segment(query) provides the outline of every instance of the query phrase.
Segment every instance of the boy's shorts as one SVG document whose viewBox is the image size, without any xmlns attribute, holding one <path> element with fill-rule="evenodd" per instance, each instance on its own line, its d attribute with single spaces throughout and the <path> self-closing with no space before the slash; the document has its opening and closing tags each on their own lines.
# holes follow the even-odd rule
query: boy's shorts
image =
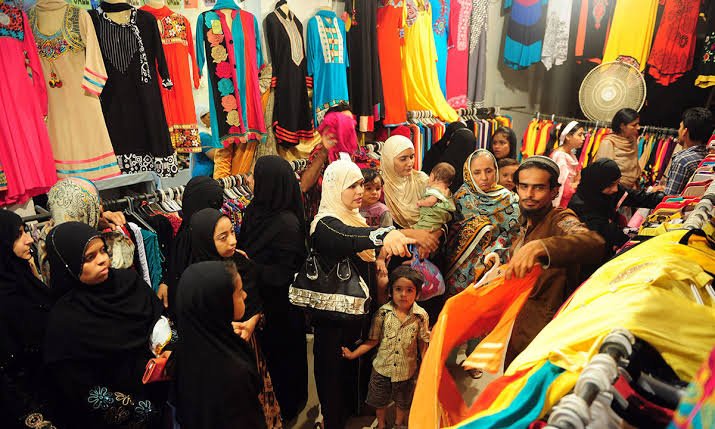
<svg viewBox="0 0 715 429">
<path fill-rule="evenodd" d="M 392 382 L 390 378 L 377 373 L 373 368 L 370 378 L 366 403 L 375 408 L 384 408 L 388 406 L 393 399 L 397 407 L 403 410 L 408 410 L 410 409 L 416 384 L 415 375 L 406 381 L 398 382 Z"/>
</svg>

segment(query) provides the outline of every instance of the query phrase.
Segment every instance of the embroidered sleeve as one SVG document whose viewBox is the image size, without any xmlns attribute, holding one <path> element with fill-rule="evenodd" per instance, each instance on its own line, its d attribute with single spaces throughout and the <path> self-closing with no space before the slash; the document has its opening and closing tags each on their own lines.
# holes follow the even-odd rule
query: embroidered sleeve
<svg viewBox="0 0 715 429">
<path fill-rule="evenodd" d="M 107 76 L 104 62 L 99 44 L 93 24 L 89 15 L 86 11 L 79 11 L 79 22 L 80 30 L 85 46 L 85 65 L 83 73 L 82 88 L 88 92 L 96 96 L 100 95 L 107 81 Z"/>
<path fill-rule="evenodd" d="M 389 227 L 385 227 L 379 228 L 370 232 L 369 237 L 375 246 L 382 246 L 384 237 L 391 231 L 395 230 L 394 225 Z"/>
<path fill-rule="evenodd" d="M 163 46 L 161 40 L 161 35 L 159 32 L 158 26 L 155 19 L 151 17 L 153 21 L 154 25 L 151 26 L 151 36 L 153 44 L 153 49 L 155 53 L 158 71 L 162 82 L 162 86 L 167 89 L 171 89 L 173 86 L 169 73 Z"/>
</svg>

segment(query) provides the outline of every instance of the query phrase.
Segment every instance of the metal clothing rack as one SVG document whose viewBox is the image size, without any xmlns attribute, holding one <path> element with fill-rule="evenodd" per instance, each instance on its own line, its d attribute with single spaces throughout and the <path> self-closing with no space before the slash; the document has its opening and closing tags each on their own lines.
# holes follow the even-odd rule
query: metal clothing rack
<svg viewBox="0 0 715 429">
<path fill-rule="evenodd" d="M 577 121 L 581 124 L 588 126 L 592 126 L 596 128 L 602 127 L 603 128 L 610 128 L 612 122 L 608 121 L 594 121 L 586 119 L 558 115 L 539 112 L 540 111 L 532 112 L 524 111 L 513 108 L 503 108 L 502 106 L 501 110 L 511 111 L 516 113 L 529 114 L 533 115 L 538 120 L 542 119 L 547 120 L 563 122 Z M 678 130 L 673 128 L 660 127 L 648 125 L 640 125 L 644 133 L 651 132 L 660 134 L 678 136 Z"/>
</svg>

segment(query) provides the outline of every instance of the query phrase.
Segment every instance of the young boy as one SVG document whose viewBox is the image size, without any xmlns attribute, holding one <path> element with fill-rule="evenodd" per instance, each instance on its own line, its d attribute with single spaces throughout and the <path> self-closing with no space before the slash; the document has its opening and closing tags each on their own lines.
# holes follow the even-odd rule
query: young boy
<svg viewBox="0 0 715 429">
<path fill-rule="evenodd" d="M 498 184 L 509 190 L 513 192 L 515 191 L 515 186 L 513 176 L 515 172 L 519 166 L 519 162 L 514 159 L 510 158 L 505 158 L 498 161 L 498 167 L 499 171 Z"/>
<path fill-rule="evenodd" d="M 707 156 L 708 151 L 706 146 L 713 133 L 713 116 L 709 109 L 700 107 L 687 109 L 683 114 L 678 133 L 678 139 L 685 149 L 673 156 L 671 163 L 665 190 L 665 195 L 679 195 L 684 189 L 700 162 Z"/>
<path fill-rule="evenodd" d="M 382 194 L 382 190 L 384 183 L 382 178 L 376 170 L 368 168 L 361 169 L 364 179 L 364 190 L 362 206 L 360 209 L 360 213 L 366 220 L 369 226 L 380 227 L 386 227 L 393 226 L 393 220 L 388 208 L 384 203 L 380 202 Z"/>
<path fill-rule="evenodd" d="M 423 199 L 418 201 L 417 204 L 420 208 L 420 214 L 418 222 L 413 229 L 421 229 L 433 231 L 441 229 L 441 227 L 452 219 L 452 213 L 457 210 L 451 197 L 451 193 L 449 188 L 456 174 L 454 167 L 448 163 L 442 162 L 435 165 L 429 176 L 429 181 Z"/>
<path fill-rule="evenodd" d="M 408 266 L 401 265 L 390 273 L 388 288 L 392 300 L 381 307 L 375 315 L 369 335 L 369 339 L 358 347 L 354 352 L 342 346 L 342 356 L 350 360 L 358 358 L 376 346 L 378 351 L 373 363 L 373 369 L 369 384 L 366 403 L 375 408 L 378 422 L 378 429 L 385 429 L 386 425 L 385 419 L 387 406 L 394 400 L 396 407 L 396 415 L 395 428 L 406 428 L 407 419 L 416 383 L 418 348 L 422 357 L 425 353 L 429 342 L 429 319 L 426 311 L 415 302 L 424 282 L 422 275 Z"/>
</svg>

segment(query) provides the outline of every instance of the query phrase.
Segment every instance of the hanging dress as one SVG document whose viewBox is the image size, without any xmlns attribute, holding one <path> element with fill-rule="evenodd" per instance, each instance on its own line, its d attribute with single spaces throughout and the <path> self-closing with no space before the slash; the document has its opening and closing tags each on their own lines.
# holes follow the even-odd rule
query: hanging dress
<svg viewBox="0 0 715 429">
<path fill-rule="evenodd" d="M 449 0 L 430 0 L 432 12 L 432 24 L 437 55 L 437 70 L 441 91 L 446 97 L 447 89 L 447 85 L 446 81 L 447 73 L 448 42 L 449 32 L 450 6 Z"/>
<path fill-rule="evenodd" d="M 650 75 L 654 77 L 659 84 L 666 86 L 671 84 L 692 68 L 695 54 L 696 38 L 696 30 L 701 0 L 684 0 L 677 2 L 670 1 L 665 3 L 665 8 L 648 61 Z"/>
<path fill-rule="evenodd" d="M 172 148 L 159 86 L 172 87 L 155 18 L 147 12 L 138 10 L 126 4 L 114 4 L 102 2 L 98 8 L 88 12 L 94 25 L 108 77 L 100 99 L 105 120 L 120 168 L 125 173 L 134 173 L 142 171 L 155 171 L 161 176 L 174 176 L 179 170 Z M 130 10 L 129 21 L 125 24 L 116 23 L 106 13 Z M 157 67 L 161 76 L 161 81 L 157 74 Z"/>
<path fill-rule="evenodd" d="M 347 69 L 350 65 L 348 55 L 346 35 L 344 24 L 333 11 L 321 10 L 308 22 L 307 38 L 308 75 L 312 77 L 313 93 L 314 126 L 319 125 L 330 107 L 349 102 L 347 78 Z"/>
<path fill-rule="evenodd" d="M 272 80 L 271 85 L 275 92 L 275 101 L 273 109 L 272 122 L 275 135 L 279 143 L 288 147 L 297 145 L 301 139 L 310 139 L 313 135 L 313 120 L 309 105 L 307 86 L 307 73 L 303 37 L 303 26 L 291 10 L 286 14 L 279 6 L 265 18 L 266 40 L 270 52 L 272 65 Z"/>
<path fill-rule="evenodd" d="M 195 109 L 192 88 L 199 89 L 199 74 L 196 62 L 190 23 L 186 17 L 175 12 L 165 6 L 158 9 L 145 5 L 139 9 L 151 13 L 157 20 L 162 45 L 171 78 L 174 85 L 171 91 L 161 86 L 161 94 L 173 147 L 177 152 L 184 153 L 201 152 L 201 146 Z"/>
<path fill-rule="evenodd" d="M 449 104 L 456 109 L 467 107 L 467 93 L 470 25 L 470 21 L 472 10 L 472 0 L 458 0 L 451 3 L 449 22 L 449 39 L 451 42 L 447 52 L 446 89 L 446 97 Z"/>
<path fill-rule="evenodd" d="M 468 87 L 467 91 L 468 107 L 484 107 L 486 76 L 486 60 L 487 38 L 488 14 L 488 2 L 481 0 L 472 0 L 469 40 L 468 79 Z"/>
<path fill-rule="evenodd" d="M 582 0 L 579 15 L 575 51 L 574 53 L 577 60 L 589 60 L 600 63 L 602 58 L 606 39 L 608 33 L 615 8 L 616 0 Z"/>
<path fill-rule="evenodd" d="M 380 77 L 380 71 L 379 56 L 374 55 L 377 51 L 377 36 L 376 32 L 378 0 L 348 0 L 346 4 L 346 11 L 350 17 L 350 25 L 347 34 L 349 55 L 352 59 L 352 65 L 349 69 L 349 94 L 353 111 L 359 118 L 358 122 L 359 130 L 365 132 L 374 130 L 375 107 L 381 103 L 382 85 Z"/>
<path fill-rule="evenodd" d="M 642 72 L 645 68 L 650 51 L 657 14 L 659 0 L 620 0 L 616 3 L 614 15 L 603 55 L 603 62 L 610 62 L 618 60 L 627 62 L 636 67 Z"/>
<path fill-rule="evenodd" d="M 106 126 L 99 99 L 106 80 L 106 71 L 93 25 L 87 12 L 62 1 L 50 1 L 42 0 L 28 12 L 41 62 L 45 71 L 49 106 L 47 122 L 58 178 L 77 176 L 92 180 L 99 180 L 121 175 Z M 58 9 L 64 9 L 57 31 L 50 35 L 44 34 L 38 26 L 38 21 L 52 20 Z M 54 21 L 44 23 L 44 28 L 57 28 Z"/>
<path fill-rule="evenodd" d="M 403 16 L 404 0 L 380 0 L 380 6 L 377 12 L 377 44 L 382 83 L 384 103 L 384 124 L 393 126 L 405 123 L 407 118 L 405 95 L 404 91 L 402 69 L 401 45 L 404 40 L 404 20 Z"/>
<path fill-rule="evenodd" d="M 706 35 L 702 50 L 699 54 L 700 64 L 698 71 L 698 75 L 694 84 L 701 88 L 707 88 L 715 85 L 715 2 L 710 1 L 709 10 L 705 12 L 708 18 L 707 23 Z"/>
<path fill-rule="evenodd" d="M 57 179 L 49 136 L 43 119 L 47 114 L 47 93 L 42 70 L 31 28 L 24 11 L 3 2 L 0 6 L 0 68 L 3 78 L 0 82 L 0 162 L 4 171 L 7 183 L 7 191 L 0 193 L 0 206 L 10 204 L 23 203 L 34 196 L 47 192 Z"/>
<path fill-rule="evenodd" d="M 405 25 L 404 31 L 405 37 L 402 55 L 403 60 L 402 71 L 407 110 L 430 110 L 434 115 L 447 122 L 453 122 L 459 119 L 455 110 L 449 105 L 440 89 L 439 79 L 436 66 L 437 57 L 432 30 L 431 6 L 424 0 L 406 0 L 406 5 L 404 9 Z"/>
<path fill-rule="evenodd" d="M 548 71 L 554 65 L 562 65 L 566 60 L 568 55 L 569 39 L 571 20 L 572 0 L 551 0 L 548 5 L 546 25 L 541 60 Z"/>
<path fill-rule="evenodd" d="M 546 0 L 505 0 L 504 5 L 505 9 L 511 8 L 504 49 L 504 59 L 507 66 L 515 70 L 524 69 L 541 60 L 542 49 L 546 20 Z"/>
</svg>

